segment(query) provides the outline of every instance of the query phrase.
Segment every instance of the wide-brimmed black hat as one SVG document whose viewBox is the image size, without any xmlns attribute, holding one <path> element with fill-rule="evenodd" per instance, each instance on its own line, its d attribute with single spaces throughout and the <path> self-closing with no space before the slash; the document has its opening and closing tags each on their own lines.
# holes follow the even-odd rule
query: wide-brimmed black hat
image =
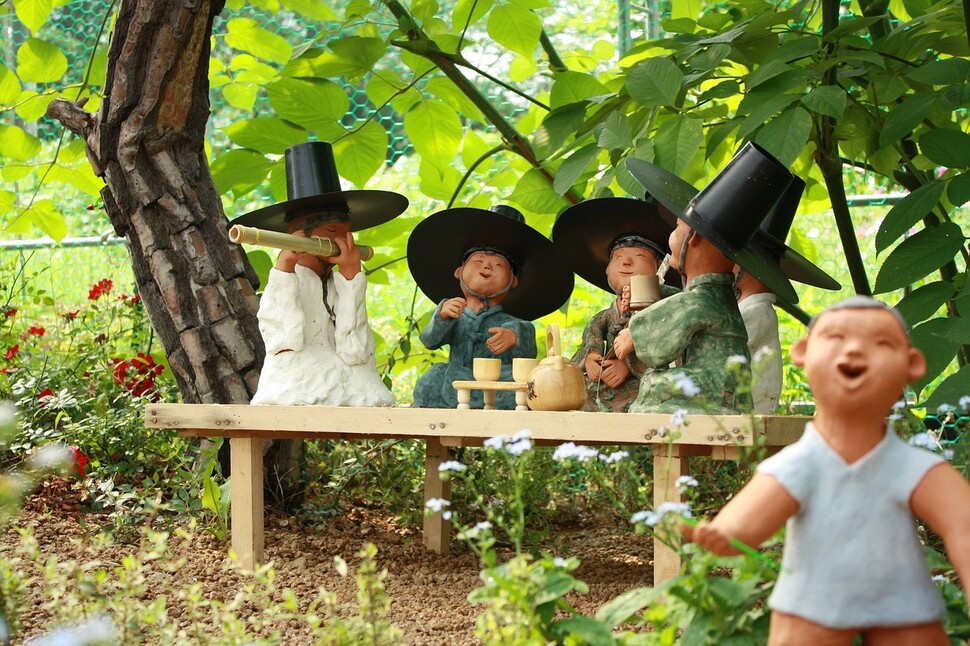
<svg viewBox="0 0 970 646">
<path fill-rule="evenodd" d="M 763 283 L 780 298 L 793 303 L 798 303 L 798 295 L 776 260 L 760 245 L 750 245 L 751 241 L 772 209 L 786 191 L 794 176 L 787 168 L 758 145 L 748 142 L 708 184 L 704 189 L 689 197 L 692 187 L 667 171 L 642 160 L 628 159 L 627 166 L 633 177 L 666 208 L 743 269 Z"/>
<path fill-rule="evenodd" d="M 239 224 L 279 232 L 287 232 L 287 222 L 291 219 L 306 213 L 329 209 L 348 211 L 352 231 L 358 231 L 376 226 L 394 218 L 406 209 L 409 203 L 405 196 L 392 192 L 376 190 L 341 190 L 331 143 L 323 142 L 307 142 L 287 148 L 284 155 L 287 187 L 287 201 L 250 212 L 233 220 L 230 224 Z"/>
<path fill-rule="evenodd" d="M 410 234 L 407 247 L 408 266 L 415 281 L 424 294 L 435 303 L 461 295 L 459 283 L 453 274 L 463 261 L 468 250 L 477 247 L 497 249 L 509 258 L 519 279 L 518 285 L 509 292 L 502 304 L 503 310 L 521 319 L 532 320 L 553 312 L 564 304 L 571 294 L 574 284 L 573 273 L 556 251 L 550 240 L 528 225 L 520 212 L 509 206 L 499 205 L 487 210 L 469 207 L 449 209 L 432 214 L 420 222 Z"/>
<path fill-rule="evenodd" d="M 586 200 L 568 208 L 560 214 L 552 230 L 552 239 L 557 250 L 574 272 L 589 282 L 612 294 L 614 291 L 605 275 L 613 242 L 622 236 L 633 235 L 641 237 L 652 243 L 659 262 L 669 252 L 668 239 L 675 226 L 676 220 L 672 215 L 662 216 L 656 201 L 619 197 L 608 197 Z M 667 272 L 663 282 L 680 288 L 680 277 L 678 272 L 672 270 Z"/>
</svg>

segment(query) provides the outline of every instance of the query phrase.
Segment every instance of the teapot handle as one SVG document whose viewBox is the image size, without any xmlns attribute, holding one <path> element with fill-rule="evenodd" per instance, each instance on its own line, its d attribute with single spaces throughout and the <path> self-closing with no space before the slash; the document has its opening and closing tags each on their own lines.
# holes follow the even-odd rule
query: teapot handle
<svg viewBox="0 0 970 646">
<path fill-rule="evenodd" d="M 547 356 L 559 356 L 561 352 L 561 343 L 559 327 L 557 324 L 549 324 L 547 327 L 546 343 L 547 349 Z"/>
</svg>

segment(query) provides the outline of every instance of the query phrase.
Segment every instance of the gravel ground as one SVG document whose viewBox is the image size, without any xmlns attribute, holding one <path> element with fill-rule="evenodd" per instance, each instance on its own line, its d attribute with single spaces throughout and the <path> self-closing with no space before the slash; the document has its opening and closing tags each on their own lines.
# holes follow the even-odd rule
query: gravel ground
<svg viewBox="0 0 970 646">
<path fill-rule="evenodd" d="M 475 617 L 481 609 L 468 603 L 467 594 L 479 586 L 479 561 L 459 540 L 452 543 L 452 555 L 438 556 L 423 548 L 420 534 L 400 528 L 381 511 L 354 507 L 319 530 L 301 526 L 292 518 L 269 516 L 266 528 L 266 556 L 274 565 L 276 589 L 292 589 L 304 603 L 313 598 L 321 586 L 337 595 L 341 602 L 356 605 L 356 583 L 353 576 L 341 577 L 333 565 L 335 555 L 345 558 L 352 574 L 359 562 L 357 554 L 367 541 L 376 544 L 378 568 L 387 569 L 386 590 L 392 601 L 389 620 L 404 631 L 406 644 L 474 644 Z M 579 558 L 582 564 L 573 575 L 589 584 L 589 593 L 568 599 L 581 613 L 591 614 L 603 604 L 627 590 L 652 583 L 651 545 L 648 538 L 634 535 L 621 521 L 573 520 L 568 528 L 553 532 L 548 550 Z M 106 519 L 84 513 L 77 495 L 66 482 L 52 481 L 30 499 L 0 540 L 0 549 L 9 552 L 19 541 L 15 527 L 31 528 L 45 557 L 56 556 L 59 561 L 100 561 L 102 565 L 119 564 L 125 555 L 137 553 L 136 545 L 95 546 L 95 541 L 82 540 Z M 147 599 L 189 584 L 201 583 L 207 597 L 229 600 L 249 581 L 247 577 L 233 570 L 227 557 L 228 541 L 218 541 L 207 533 L 194 533 L 185 538 L 171 539 L 168 544 L 170 553 L 181 564 L 171 572 L 161 563 L 149 570 Z M 50 629 L 50 617 L 37 600 L 22 618 L 27 636 Z M 286 630 L 286 644 L 312 644 L 308 634 L 293 626 Z M 168 621 L 187 623 L 182 606 L 169 596 Z M 30 591 L 33 596 L 47 594 L 37 586 Z"/>
</svg>

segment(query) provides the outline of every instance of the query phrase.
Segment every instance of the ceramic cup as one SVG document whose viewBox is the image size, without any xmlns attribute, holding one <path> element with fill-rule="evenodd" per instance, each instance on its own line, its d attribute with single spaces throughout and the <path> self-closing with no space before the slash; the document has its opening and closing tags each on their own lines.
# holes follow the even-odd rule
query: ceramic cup
<svg viewBox="0 0 970 646">
<path fill-rule="evenodd" d="M 502 363 L 500 358 L 473 358 L 473 375 L 476 380 L 483 381 L 497 381 L 500 379 Z"/>
<path fill-rule="evenodd" d="M 659 279 L 656 275 L 650 274 L 645 275 L 635 275 L 630 277 L 630 303 L 629 305 L 631 309 L 641 309 L 650 305 L 660 300 L 660 295 Z"/>
<path fill-rule="evenodd" d="M 512 373 L 514 381 L 520 383 L 528 383 L 533 369 L 539 364 L 539 359 L 533 358 L 513 358 L 512 363 Z"/>
</svg>

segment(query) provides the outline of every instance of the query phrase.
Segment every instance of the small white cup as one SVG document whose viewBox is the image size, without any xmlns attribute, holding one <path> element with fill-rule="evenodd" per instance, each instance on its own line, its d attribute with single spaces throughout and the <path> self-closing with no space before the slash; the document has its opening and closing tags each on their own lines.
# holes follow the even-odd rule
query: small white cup
<svg viewBox="0 0 970 646">
<path fill-rule="evenodd" d="M 512 363 L 512 370 L 513 380 L 518 383 L 527 383 L 531 376 L 532 371 L 539 364 L 539 359 L 535 358 L 513 358 Z"/>
<path fill-rule="evenodd" d="M 495 358 L 473 358 L 473 375 L 476 380 L 483 381 L 497 381 L 500 379 L 502 363 L 501 359 Z"/>
</svg>

